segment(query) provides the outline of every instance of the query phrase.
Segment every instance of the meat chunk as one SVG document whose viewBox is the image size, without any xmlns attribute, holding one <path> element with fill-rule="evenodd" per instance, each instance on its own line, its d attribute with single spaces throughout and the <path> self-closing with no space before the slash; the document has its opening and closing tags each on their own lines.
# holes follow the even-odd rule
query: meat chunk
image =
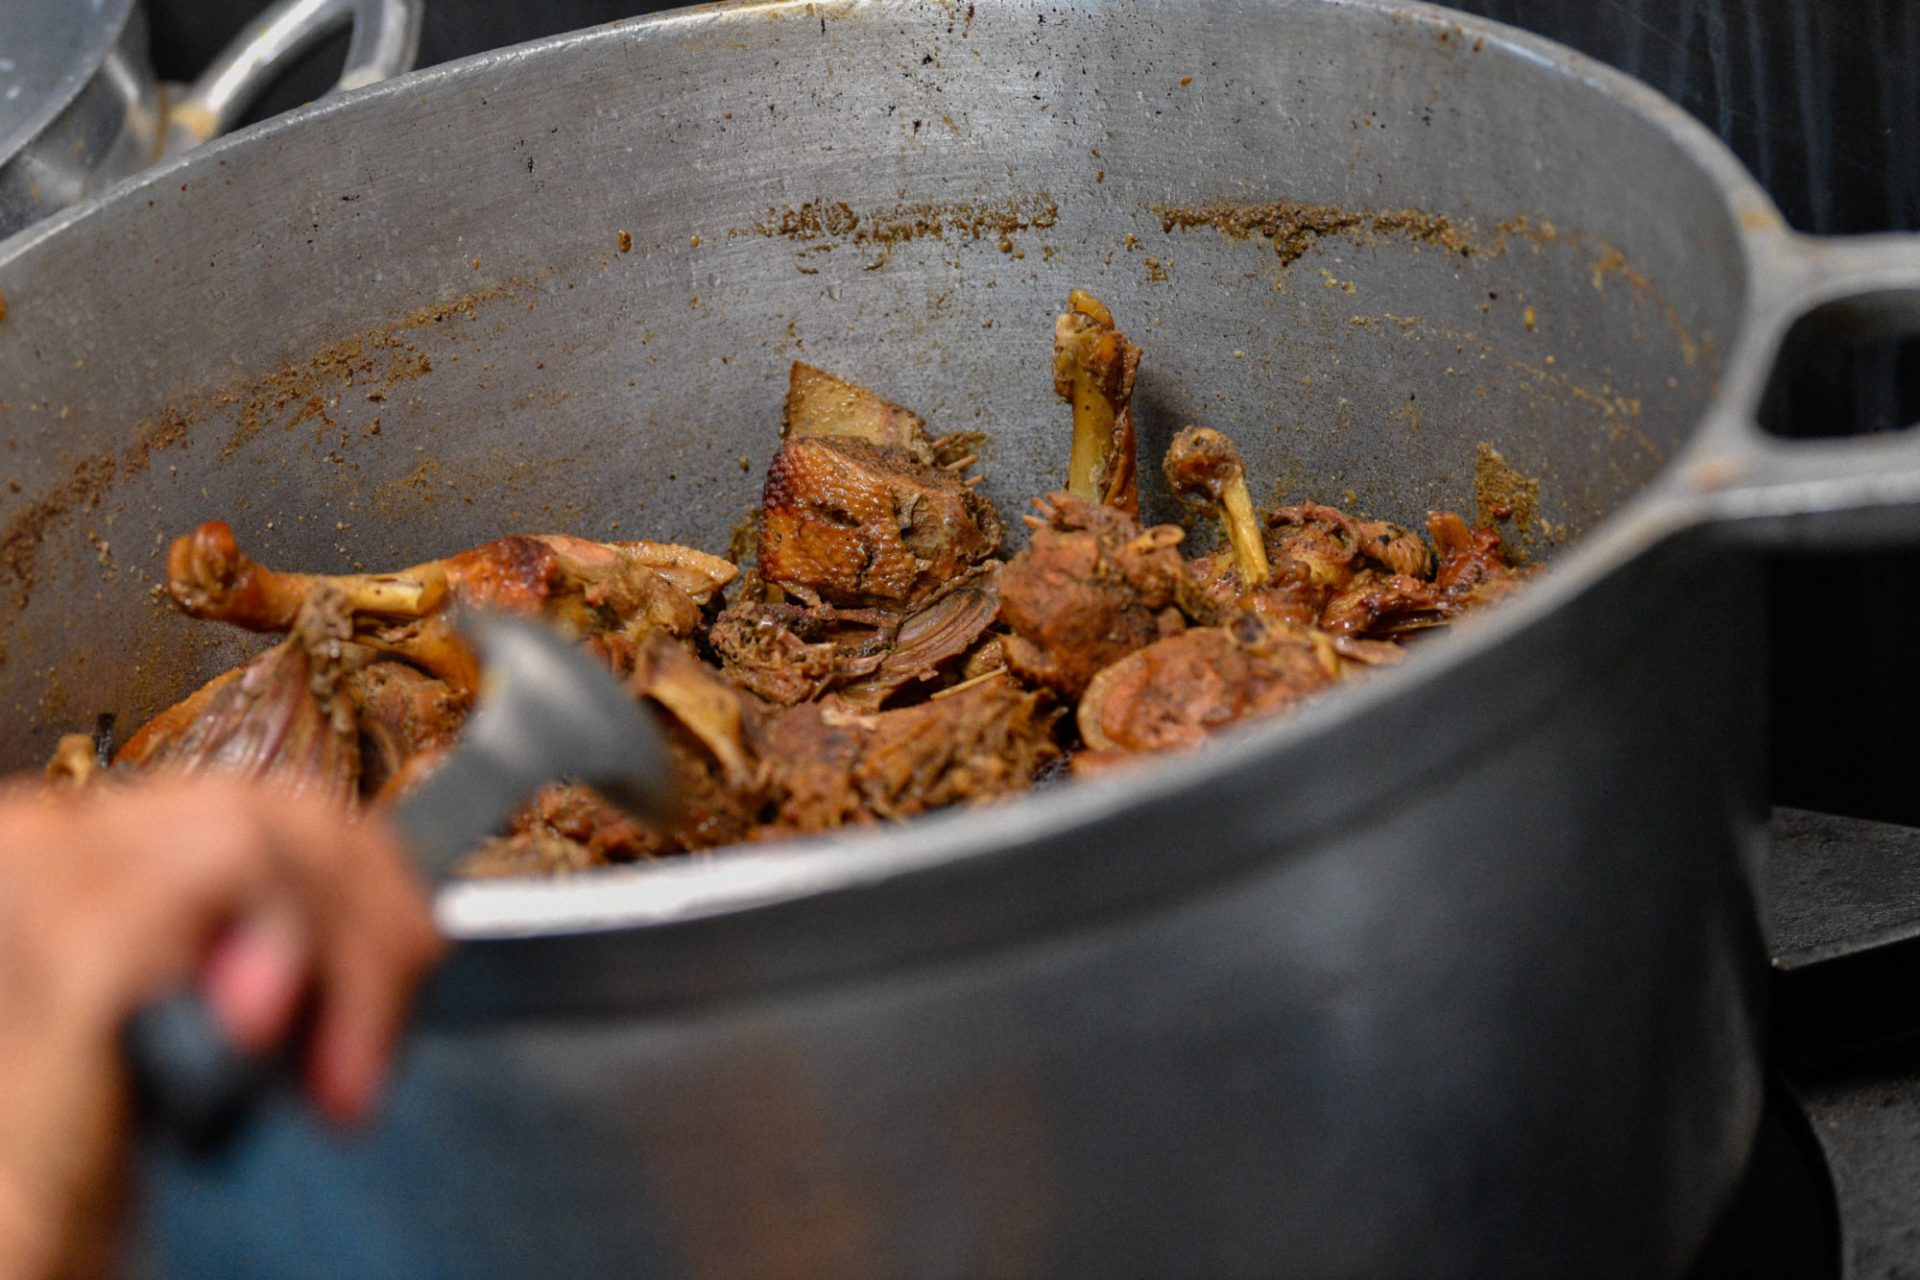
<svg viewBox="0 0 1920 1280">
<path fill-rule="evenodd" d="M 1205 595 L 1177 549 L 1184 535 L 1176 525 L 1142 529 L 1135 519 L 1116 509 L 1063 493 L 1035 503 L 1040 515 L 1028 546 L 1010 561 L 1000 575 L 1000 617 L 1012 633 L 1002 642 L 1006 661 L 1017 676 L 1071 699 L 1079 696 L 1096 672 L 1134 651 L 1194 624 L 1217 622 L 1223 610 Z"/>
<path fill-rule="evenodd" d="M 1076 710 L 1083 741 L 1096 752 L 1156 752 L 1194 745 L 1227 725 L 1283 709 L 1340 678 L 1344 669 L 1330 637 L 1321 632 L 1245 613 L 1226 626 L 1196 628 L 1151 644 L 1097 673 Z"/>
<path fill-rule="evenodd" d="M 401 661 L 379 660 L 362 665 L 347 675 L 346 688 L 357 710 L 361 766 L 360 787 L 363 795 L 374 796 L 401 774 L 409 761 L 426 753 L 440 753 L 450 748 L 465 718 L 470 704 L 445 682 L 432 677 Z"/>
<path fill-rule="evenodd" d="M 1523 586 L 1529 573 L 1507 564 L 1500 532 L 1492 528 L 1470 529 L 1458 514 L 1440 511 L 1429 515 L 1428 528 L 1440 558 L 1433 582 L 1459 612 L 1493 603 Z"/>
<path fill-rule="evenodd" d="M 287 638 L 246 664 L 223 674 L 143 727 L 116 753 L 115 764 L 133 768 L 225 773 L 246 778 L 270 778 L 296 789 L 346 799 L 357 793 L 360 767 L 358 729 L 351 697 L 342 684 L 355 653 L 344 595 L 325 583 L 316 585 L 301 603 Z"/>
<path fill-rule="evenodd" d="M 770 464 L 764 490 L 759 555 L 759 573 L 765 581 L 799 594 L 850 607 L 914 605 L 992 555 L 999 546 L 1001 525 L 990 504 L 955 473 L 915 461 L 908 451 L 847 439 L 809 438 L 785 442 Z"/>
<path fill-rule="evenodd" d="M 602 543 L 564 535 L 510 536 L 450 557 L 389 574 L 326 576 L 272 571 L 243 554 L 226 524 L 212 521 L 174 542 L 169 558 L 169 593 L 187 614 L 263 631 L 286 630 L 303 601 L 321 585 L 335 593 L 359 643 L 412 662 L 447 682 L 460 696 L 471 696 L 479 674 L 473 656 L 454 631 L 443 609 L 446 603 L 545 616 L 595 648 L 618 671 L 629 669 L 637 644 L 655 630 L 683 639 L 695 634 L 706 606 L 738 573 L 730 562 L 686 547 L 647 542 Z"/>
<path fill-rule="evenodd" d="M 917 415 L 871 391 L 797 360 L 792 366 L 782 422 L 782 438 L 788 440 L 823 437 L 862 441 L 873 445 L 906 449 L 916 462 L 930 464 L 935 460 L 923 433 L 924 421 Z"/>
<path fill-rule="evenodd" d="M 745 601 L 722 612 L 708 636 L 729 680 L 778 706 L 790 706 L 830 694 L 839 704 L 861 710 L 876 710 L 896 694 L 941 677 L 975 657 L 981 638 L 998 615 L 998 562 L 989 562 L 904 614 L 880 609 L 842 609 L 823 603 L 810 606 Z"/>
<path fill-rule="evenodd" d="M 1314 582 L 1336 592 L 1350 584 L 1354 575 L 1370 567 L 1418 578 L 1431 578 L 1434 558 L 1420 536 L 1391 523 L 1352 517 L 1334 508 L 1311 503 L 1275 509 L 1267 518 L 1266 548 L 1277 569 L 1284 560 L 1300 564 Z"/>
<path fill-rule="evenodd" d="M 1039 769 L 1062 755 L 1054 730 L 1061 713 L 1047 694 L 1022 690 L 1003 674 L 994 674 L 912 706 L 865 715 L 840 708 L 809 703 L 781 713 L 768 724 L 763 751 L 777 796 L 774 820 L 758 833 L 761 837 L 824 831 L 845 824 L 904 818 L 956 803 L 985 801 L 1028 788 Z"/>
<path fill-rule="evenodd" d="M 1116 328 L 1111 312 L 1102 302 L 1081 290 L 1071 291 L 1067 310 L 1055 319 L 1053 374 L 1056 393 L 1072 405 L 1073 433 L 1066 491 L 1084 500 L 1112 506 L 1131 515 L 1138 515 L 1136 443 L 1132 411 L 1132 393 L 1141 353 Z"/>
</svg>

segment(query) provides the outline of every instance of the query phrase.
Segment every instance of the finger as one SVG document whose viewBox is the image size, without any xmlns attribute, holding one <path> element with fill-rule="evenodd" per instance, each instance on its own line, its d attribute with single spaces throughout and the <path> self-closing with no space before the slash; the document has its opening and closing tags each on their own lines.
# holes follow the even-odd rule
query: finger
<svg viewBox="0 0 1920 1280">
<path fill-rule="evenodd" d="M 264 1056 L 277 1047 L 288 1033 L 308 986 L 313 959 L 312 929 L 289 900 L 281 898 L 247 916 L 218 939 L 202 967 L 199 986 L 213 1014 L 235 1046 L 252 1055 Z"/>
</svg>

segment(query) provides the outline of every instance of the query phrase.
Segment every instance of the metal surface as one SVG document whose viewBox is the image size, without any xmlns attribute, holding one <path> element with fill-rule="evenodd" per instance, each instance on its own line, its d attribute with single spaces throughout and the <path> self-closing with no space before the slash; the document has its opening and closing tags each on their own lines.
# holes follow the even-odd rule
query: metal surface
<svg viewBox="0 0 1920 1280">
<path fill-rule="evenodd" d="M 281 0 L 240 35 L 192 87 L 164 95 L 157 87 L 147 55 L 147 27 L 138 0 L 107 0 L 89 5 L 62 0 L 58 3 L 13 3 L 0 12 L 0 237 L 72 204 L 153 163 L 163 152 L 176 154 L 232 126 L 245 106 L 298 56 L 351 21 L 354 33 L 337 89 L 360 88 L 411 69 L 417 52 L 423 0 Z"/>
<path fill-rule="evenodd" d="M 801 354 L 927 412 L 936 428 L 988 431 L 988 490 L 1005 513 L 1057 481 L 1067 431 L 1046 375 L 1049 319 L 1071 285 L 1097 292 L 1147 350 L 1137 394 L 1145 450 L 1191 420 L 1234 434 L 1261 483 L 1417 522 L 1429 505 L 1468 505 L 1482 442 L 1542 485 L 1530 549 L 1554 566 L 1528 593 L 1377 681 L 1149 773 L 890 831 L 545 885 L 461 887 L 442 896 L 442 922 L 472 939 L 446 971 L 386 1122 L 351 1144 L 278 1113 L 223 1167 L 167 1166 L 158 1188 L 159 1254 L 184 1272 L 737 1276 L 1675 1274 L 1739 1173 L 1759 1108 L 1761 947 L 1752 900 L 1764 742 L 1754 564 L 1733 544 L 1920 534 L 1915 445 L 1858 459 L 1763 439 L 1749 413 L 1783 332 L 1804 311 L 1880 290 L 1863 249 L 1799 240 L 1705 131 L 1649 92 L 1549 44 L 1419 7 L 1335 3 L 774 5 L 695 10 L 484 57 L 270 124 L 0 247 L 0 428 L 22 489 L 0 497 L 13 764 L 107 700 L 131 722 L 243 651 L 147 603 L 166 537 L 218 514 L 265 560 L 316 568 L 414 562 L 524 526 L 676 537 L 718 550 L 757 494 L 788 360 Z M 1293 241 L 1273 201 L 1303 202 L 1325 235 Z M 106 244 L 166 245 L 128 281 Z M 1911 250 L 1876 246 L 1904 288 Z"/>
</svg>

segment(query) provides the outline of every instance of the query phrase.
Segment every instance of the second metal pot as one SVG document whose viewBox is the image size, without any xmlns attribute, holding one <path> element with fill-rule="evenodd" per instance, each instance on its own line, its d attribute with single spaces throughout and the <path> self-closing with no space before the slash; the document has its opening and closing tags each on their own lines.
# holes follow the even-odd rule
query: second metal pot
<svg viewBox="0 0 1920 1280">
<path fill-rule="evenodd" d="M 15 2 L 0 10 L 0 237 L 100 191 L 118 180 L 229 129 L 260 92 L 312 46 L 351 23 L 353 37 L 336 89 L 363 87 L 411 69 L 417 55 L 423 0 L 280 0 L 247 27 L 193 86 L 159 86 L 148 59 L 146 16 L 138 0 L 99 0 L 91 5 L 58 0 L 52 3 Z"/>
</svg>

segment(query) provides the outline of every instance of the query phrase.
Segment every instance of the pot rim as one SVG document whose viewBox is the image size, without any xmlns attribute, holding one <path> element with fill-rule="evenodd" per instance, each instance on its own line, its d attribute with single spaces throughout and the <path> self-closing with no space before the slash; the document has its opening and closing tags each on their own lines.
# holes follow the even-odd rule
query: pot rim
<svg viewBox="0 0 1920 1280">
<path fill-rule="evenodd" d="M 1396 670 L 1307 705 L 1279 720 L 1243 726 L 1198 748 L 1115 778 L 1096 778 L 978 809 L 940 811 L 903 824 L 587 872 L 563 879 L 455 883 L 438 890 L 435 914 L 444 933 L 458 940 L 539 938 L 692 924 L 855 891 L 966 862 L 980 863 L 1071 834 L 1074 828 L 1148 809 L 1261 760 L 1277 767 L 1350 724 L 1422 693 L 1537 628 L 1605 578 L 1677 533 L 1714 518 L 1682 476 L 1707 423 L 1742 394 L 1729 377 L 1710 399 L 1683 449 L 1646 486 L 1554 560 L 1552 570 L 1515 599 L 1429 643 Z M 1736 245 L 1747 277 L 1737 327 L 1726 347 L 1726 367 L 1739 368 L 1756 334 L 1757 278 L 1765 272 L 1769 245 L 1788 234 L 1783 218 L 1756 181 L 1710 130 L 1652 87 L 1569 48 L 1513 27 L 1416 0 L 1310 0 L 1323 8 L 1359 11 L 1482 39 L 1507 54 L 1615 98 L 1660 131 L 1687 156 L 1721 196 L 1725 231 Z M 0 265 L 137 191 L 224 163 L 230 150 L 270 148 L 281 135 L 336 113 L 370 112 L 436 83 L 598 41 L 671 40 L 684 28 L 702 29 L 789 9 L 818 13 L 811 0 L 725 0 L 644 16 L 471 56 L 297 109 L 208 144 L 0 241 Z M 853 0 L 837 19 L 886 8 L 898 0 Z M 1516 705 L 1501 712 L 1507 725 L 1525 710 Z M 1370 800 L 1356 791 L 1353 808 Z"/>
</svg>

